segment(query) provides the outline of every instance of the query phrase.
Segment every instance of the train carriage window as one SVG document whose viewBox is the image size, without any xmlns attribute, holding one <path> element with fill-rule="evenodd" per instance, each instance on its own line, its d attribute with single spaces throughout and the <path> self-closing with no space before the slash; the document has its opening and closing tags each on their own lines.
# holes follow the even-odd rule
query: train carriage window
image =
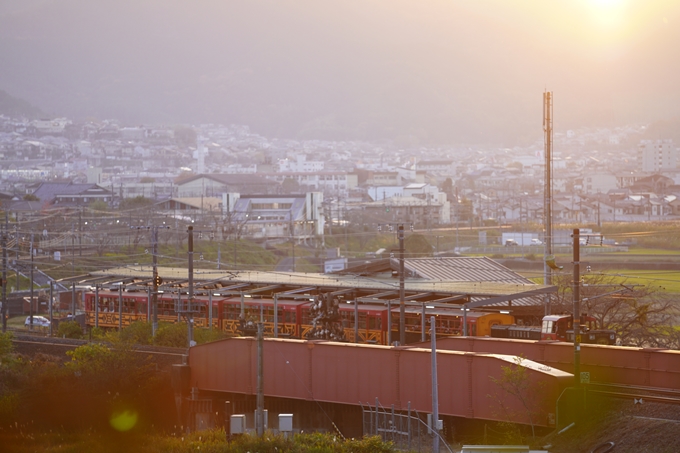
<svg viewBox="0 0 680 453">
<path fill-rule="evenodd" d="M 294 311 L 284 311 L 284 322 L 288 324 L 296 324 L 297 322 L 297 313 Z"/>
<path fill-rule="evenodd" d="M 542 333 L 548 334 L 549 333 L 554 333 L 553 329 L 554 327 L 553 321 L 548 320 L 544 320 L 542 326 Z"/>
<path fill-rule="evenodd" d="M 421 325 L 419 317 L 411 314 L 407 314 L 407 316 L 405 316 L 405 329 L 411 331 L 419 331 L 420 329 L 420 325 Z"/>
<path fill-rule="evenodd" d="M 311 324 L 312 322 L 312 316 L 311 318 L 309 307 L 303 307 L 301 311 L 301 323 L 307 325 Z"/>
<path fill-rule="evenodd" d="M 361 329 L 365 329 L 366 327 L 366 313 L 359 312 L 359 318 L 358 327 Z"/>
<path fill-rule="evenodd" d="M 347 328 L 353 326 L 354 324 L 354 311 L 348 311 L 342 310 L 344 311 L 340 311 L 341 322 L 342 322 L 343 327 Z"/>
<path fill-rule="evenodd" d="M 124 296 L 123 301 L 123 309 L 122 307 L 123 313 L 130 313 L 134 311 L 134 306 L 135 308 L 136 301 L 133 299 L 125 298 Z"/>
<path fill-rule="evenodd" d="M 226 319 L 232 319 L 230 320 L 238 319 L 240 314 L 240 306 L 233 304 L 225 304 L 223 307 L 223 317 Z"/>
<path fill-rule="evenodd" d="M 264 322 L 273 323 L 274 321 L 274 312 L 272 307 L 264 307 L 263 312 L 263 320 Z"/>
</svg>

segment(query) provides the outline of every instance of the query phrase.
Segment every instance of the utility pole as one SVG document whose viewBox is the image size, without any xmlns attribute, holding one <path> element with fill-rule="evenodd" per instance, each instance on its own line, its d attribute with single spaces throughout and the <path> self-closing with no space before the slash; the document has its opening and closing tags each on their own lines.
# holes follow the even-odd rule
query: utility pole
<svg viewBox="0 0 680 453">
<path fill-rule="evenodd" d="M 79 252 L 79 256 L 82 256 L 82 207 L 80 207 L 79 212 L 79 228 L 78 232 Z"/>
<path fill-rule="evenodd" d="M 236 269 L 237 267 L 236 262 L 237 264 L 237 239 L 234 235 L 233 242 L 233 269 Z"/>
<path fill-rule="evenodd" d="M 544 190 L 544 228 L 545 232 L 544 245 L 545 249 L 544 264 L 544 285 L 551 285 L 551 270 L 547 263 L 547 257 L 552 255 L 553 251 L 552 216 L 552 159 L 553 137 L 553 92 L 543 92 L 543 123 L 544 135 L 545 157 Z M 550 315 L 550 295 L 546 294 L 544 308 L 544 315 Z"/>
<path fill-rule="evenodd" d="M 71 283 L 72 300 L 71 303 L 72 310 L 71 313 L 75 320 L 76 310 L 76 301 L 75 278 L 75 231 L 72 237 L 72 276 L 74 279 Z"/>
<path fill-rule="evenodd" d="M 118 288 L 118 331 L 121 332 L 123 327 L 123 297 L 122 293 L 123 287 L 123 282 L 121 281 Z"/>
<path fill-rule="evenodd" d="M 405 291 L 404 284 L 405 286 L 404 255 L 404 225 L 399 223 L 398 228 L 399 250 L 399 286 L 400 308 L 400 322 L 399 326 L 400 336 L 400 345 L 403 346 L 406 344 L 405 337 Z M 388 317 L 392 314 L 388 312 Z"/>
<path fill-rule="evenodd" d="M 34 235 L 35 234 L 31 233 L 30 252 L 30 300 L 29 304 L 30 322 L 30 330 L 33 331 L 33 324 L 34 320 L 33 318 L 34 290 L 33 286 L 34 286 L 33 282 L 34 278 L 33 272 L 34 264 L 34 257 L 33 253 L 34 243 Z"/>
<path fill-rule="evenodd" d="M 194 289 L 193 276 L 194 276 L 193 265 L 194 243 L 193 245 L 193 226 L 189 224 L 188 229 L 188 291 L 189 291 L 187 304 L 188 308 L 187 315 L 188 339 L 188 347 L 192 347 L 193 339 L 193 322 L 192 307 L 194 295 L 193 293 Z"/>
<path fill-rule="evenodd" d="M 438 426 L 439 422 L 438 401 L 438 390 L 437 367 L 436 331 L 435 316 L 430 316 L 431 336 L 431 351 L 432 395 L 432 424 L 431 428 L 433 433 L 433 452 L 439 452 L 439 433 Z"/>
<path fill-rule="evenodd" d="M 575 386 L 580 387 L 580 344 L 581 340 L 580 327 L 580 230 L 576 227 L 573 231 L 573 323 L 572 321 L 574 336 L 574 372 Z"/>
<path fill-rule="evenodd" d="M 292 225 L 292 271 L 296 273 L 296 267 L 295 248 L 295 241 L 294 226 L 294 222 Z"/>
<path fill-rule="evenodd" d="M 6 332 L 7 326 L 7 266 L 8 262 L 7 251 L 8 219 L 8 213 L 5 209 L 5 225 L 4 230 L 2 236 L 2 259 L 3 263 L 2 278 L 2 308 L 1 312 L 2 320 L 2 333 Z"/>
<path fill-rule="evenodd" d="M 257 365 L 257 384 L 256 407 L 256 426 L 257 436 L 260 437 L 264 435 L 264 400 L 263 355 L 263 323 L 259 322 L 257 325 L 257 350 L 258 354 Z"/>
<path fill-rule="evenodd" d="M 95 287 L 95 328 L 99 328 L 99 284 L 96 284 Z"/>
<path fill-rule="evenodd" d="M 16 224 L 15 225 L 14 229 L 15 231 L 15 250 L 16 254 L 15 265 L 16 287 L 16 290 L 19 291 L 20 289 L 20 276 L 18 268 L 19 258 L 19 243 L 18 228 Z"/>
<path fill-rule="evenodd" d="M 157 254 L 158 232 L 158 228 L 154 227 L 152 230 L 152 261 L 153 265 L 152 276 L 152 308 L 153 312 L 152 331 L 152 336 L 154 339 L 158 328 L 157 299 L 158 293 L 158 289 L 162 281 L 158 274 L 157 265 Z"/>
<path fill-rule="evenodd" d="M 51 278 L 50 280 L 50 285 L 49 300 L 48 304 L 49 310 L 49 318 L 50 322 L 49 329 L 49 336 L 52 337 L 53 335 L 53 300 L 54 282 Z"/>
</svg>

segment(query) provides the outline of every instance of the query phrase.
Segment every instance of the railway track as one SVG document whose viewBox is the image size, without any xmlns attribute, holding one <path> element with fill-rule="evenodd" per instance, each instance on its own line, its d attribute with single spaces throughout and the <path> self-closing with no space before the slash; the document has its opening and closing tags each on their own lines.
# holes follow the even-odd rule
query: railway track
<svg viewBox="0 0 680 453">
<path fill-rule="evenodd" d="M 588 392 L 614 398 L 629 399 L 642 403 L 647 402 L 654 402 L 670 404 L 680 404 L 680 390 L 668 389 L 640 386 L 633 386 L 622 384 L 592 383 L 587 384 Z"/>
<path fill-rule="evenodd" d="M 66 339 L 42 336 L 25 335 L 19 334 L 13 339 L 13 343 L 20 347 L 22 345 L 27 346 L 48 347 L 58 349 L 69 348 L 73 348 L 90 343 L 88 340 Z M 183 348 L 173 348 L 148 345 L 136 345 L 132 348 L 138 353 L 150 354 L 158 356 L 163 356 L 180 361 L 187 355 L 187 350 Z"/>
</svg>

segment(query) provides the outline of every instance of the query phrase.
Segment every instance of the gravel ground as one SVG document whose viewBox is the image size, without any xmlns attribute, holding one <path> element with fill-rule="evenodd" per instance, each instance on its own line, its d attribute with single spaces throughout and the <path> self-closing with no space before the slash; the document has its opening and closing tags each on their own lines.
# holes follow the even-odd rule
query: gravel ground
<svg viewBox="0 0 680 453">
<path fill-rule="evenodd" d="M 552 453 L 589 453 L 600 444 L 610 441 L 616 443 L 611 453 L 675 453 L 680 452 L 680 405 L 652 403 L 635 404 L 631 401 L 618 401 L 609 404 L 607 408 L 603 408 L 602 413 L 593 417 L 597 420 L 590 424 L 584 424 L 575 427 L 561 435 L 546 439 L 546 443 L 553 445 L 548 449 Z"/>
</svg>

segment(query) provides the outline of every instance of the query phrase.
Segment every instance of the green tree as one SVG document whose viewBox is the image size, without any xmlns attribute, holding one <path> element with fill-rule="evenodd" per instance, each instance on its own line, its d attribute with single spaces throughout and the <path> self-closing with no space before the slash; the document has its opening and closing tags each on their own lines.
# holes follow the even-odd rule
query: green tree
<svg viewBox="0 0 680 453">
<path fill-rule="evenodd" d="M 448 176 L 445 181 L 442 183 L 441 188 L 442 192 L 446 193 L 447 195 L 447 199 L 451 202 L 453 202 L 454 194 L 454 187 L 452 179 Z"/>
<path fill-rule="evenodd" d="M 158 346 L 175 347 L 186 347 L 188 342 L 187 323 L 181 322 L 179 323 L 160 323 L 155 337 L 154 344 Z"/>
<path fill-rule="evenodd" d="M 298 193 L 300 190 L 300 184 L 294 179 L 290 178 L 286 178 L 281 184 L 281 189 L 284 194 Z"/>
<path fill-rule="evenodd" d="M 206 343 L 220 340 L 224 339 L 228 337 L 226 332 L 218 329 L 196 328 L 193 333 L 194 333 L 194 339 L 197 344 L 202 344 Z"/>
<path fill-rule="evenodd" d="M 97 200 L 90 203 L 89 202 L 88 208 L 93 211 L 104 212 L 108 211 L 109 207 L 107 203 L 101 200 Z"/>
<path fill-rule="evenodd" d="M 0 333 L 0 359 L 10 354 L 14 351 L 13 336 L 12 332 L 6 332 L 4 333 Z"/>
<path fill-rule="evenodd" d="M 433 255 L 433 247 L 422 234 L 414 233 L 407 236 L 404 241 L 405 256 L 410 258 L 425 257 L 429 257 Z"/>
<path fill-rule="evenodd" d="M 138 344 L 147 345 L 152 343 L 152 327 L 151 323 L 144 321 L 137 321 L 132 323 L 120 332 L 120 337 L 121 341 L 132 344 Z"/>
<path fill-rule="evenodd" d="M 174 130 L 174 135 L 175 141 L 179 146 L 188 147 L 197 147 L 197 134 L 195 130 L 191 127 L 187 126 L 177 126 Z"/>
<path fill-rule="evenodd" d="M 140 195 L 133 198 L 126 198 L 121 201 L 119 206 L 121 210 L 139 209 L 147 207 L 153 204 L 153 200 Z"/>
<path fill-rule="evenodd" d="M 82 329 L 80 325 L 77 321 L 63 321 L 59 323 L 57 331 L 57 335 L 58 337 L 75 339 L 79 339 L 83 338 L 83 334 Z"/>
<path fill-rule="evenodd" d="M 510 422 L 515 422 L 519 419 L 527 419 L 531 427 L 532 438 L 535 438 L 535 420 L 538 414 L 538 403 L 542 395 L 541 387 L 531 380 L 529 370 L 522 364 L 526 359 L 522 356 L 516 356 L 513 364 L 506 366 L 501 366 L 501 373 L 500 377 L 489 376 L 491 380 L 501 392 L 489 397 L 494 399 L 501 413 L 510 424 L 505 426 L 510 443 L 522 439 L 516 439 L 520 434 L 515 424 Z M 522 413 L 516 413 L 509 407 L 508 398 L 518 401 L 523 409 Z"/>
</svg>

